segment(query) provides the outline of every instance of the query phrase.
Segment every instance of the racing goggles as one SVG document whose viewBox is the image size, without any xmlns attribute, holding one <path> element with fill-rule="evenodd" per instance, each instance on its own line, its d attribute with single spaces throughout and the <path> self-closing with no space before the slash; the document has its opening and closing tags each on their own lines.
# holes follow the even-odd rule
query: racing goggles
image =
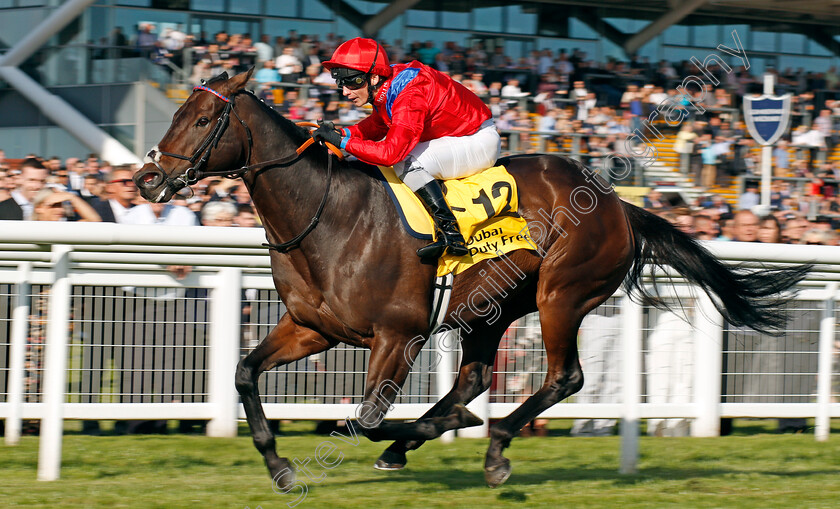
<svg viewBox="0 0 840 509">
<path fill-rule="evenodd" d="M 336 68 L 332 70 L 331 74 L 336 83 L 339 88 L 345 87 L 351 90 L 357 90 L 365 86 L 368 80 L 368 73 L 364 73 L 356 70 L 345 68 Z"/>
</svg>

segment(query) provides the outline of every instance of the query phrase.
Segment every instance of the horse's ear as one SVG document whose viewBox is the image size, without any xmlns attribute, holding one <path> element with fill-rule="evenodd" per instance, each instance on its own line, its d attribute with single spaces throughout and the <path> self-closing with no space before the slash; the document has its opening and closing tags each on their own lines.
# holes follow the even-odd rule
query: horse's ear
<svg viewBox="0 0 840 509">
<path fill-rule="evenodd" d="M 224 86 L 226 90 L 226 94 L 232 94 L 244 88 L 250 79 L 254 71 L 254 67 L 251 67 L 248 71 L 239 74 L 231 78 L 225 82 L 222 86 Z"/>
</svg>

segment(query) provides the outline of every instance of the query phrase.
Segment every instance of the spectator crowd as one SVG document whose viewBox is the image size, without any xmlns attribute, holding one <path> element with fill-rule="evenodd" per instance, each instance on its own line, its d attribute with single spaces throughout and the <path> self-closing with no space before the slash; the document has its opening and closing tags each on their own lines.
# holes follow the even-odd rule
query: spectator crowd
<svg viewBox="0 0 840 509">
<path fill-rule="evenodd" d="M 838 245 L 838 220 L 836 214 L 840 209 L 840 200 L 836 195 L 827 201 L 797 203 L 799 197 L 790 191 L 790 187 L 784 184 L 773 186 L 771 210 L 759 215 L 756 208 L 743 206 L 752 203 L 758 204 L 758 189 L 750 186 L 740 199 L 741 206 L 732 206 L 717 195 L 700 195 L 691 206 L 671 206 L 658 189 L 652 189 L 644 199 L 644 208 L 661 216 L 676 226 L 682 231 L 699 240 L 826 245 Z M 801 211 L 816 204 L 824 214 L 810 215 Z"/>
<path fill-rule="evenodd" d="M 8 162 L 0 149 L 0 220 L 73 221 L 99 221 L 132 224 L 196 225 L 250 227 L 260 226 L 247 190 L 241 180 L 214 178 L 206 179 L 194 185 L 194 196 L 187 198 L 179 194 L 168 204 L 149 203 L 141 198 L 132 178 L 137 168 L 130 166 L 113 166 L 91 154 L 84 159 L 70 158 L 63 161 L 55 157 L 44 159 L 31 154 L 22 160 Z M 758 189 L 750 184 L 736 204 L 727 203 L 720 194 L 703 194 L 689 204 L 665 198 L 659 188 L 652 189 L 644 199 L 644 207 L 671 221 L 685 232 L 701 240 L 732 240 L 750 242 L 774 242 L 836 245 L 840 214 L 840 195 L 833 184 L 814 178 L 806 194 L 800 193 L 788 181 L 774 182 L 771 194 L 771 210 L 760 217 L 753 212 L 759 201 Z"/>
<path fill-rule="evenodd" d="M 176 196 L 170 203 L 162 204 L 149 203 L 142 199 L 132 178 L 137 168 L 131 165 L 113 166 L 92 154 L 83 159 L 69 158 L 63 161 L 56 157 L 44 159 L 32 154 L 19 161 L 6 161 L 4 151 L 0 149 L 0 220 L 75 221 L 111 222 L 130 224 L 156 224 L 190 226 L 196 225 L 257 227 L 256 217 L 245 185 L 240 181 L 219 178 L 206 180 L 194 186 L 196 193 L 193 197 Z"/>
<path fill-rule="evenodd" d="M 450 41 L 438 48 L 432 41 L 380 41 L 393 62 L 418 60 L 452 76 L 485 100 L 492 112 L 507 152 L 557 151 L 571 153 L 590 167 L 601 168 L 611 154 L 638 155 L 638 145 L 627 141 L 636 132 L 652 138 L 666 133 L 680 162 L 675 163 L 696 187 L 708 192 L 684 209 L 665 202 L 652 191 L 645 204 L 700 238 L 764 241 L 740 230 L 744 219 L 749 223 L 775 220 L 779 235 L 775 241 L 832 243 L 840 207 L 837 190 L 840 167 L 831 157 L 840 129 L 840 74 L 833 68 L 824 73 L 790 69 L 776 73 L 778 91 L 792 92 L 792 128 L 773 151 L 773 175 L 784 178 L 773 182 L 772 214 L 763 219 L 749 215 L 758 202 L 757 192 L 748 188 L 736 203 L 726 203 L 716 194 L 736 176 L 754 178 L 761 173 L 757 147 L 748 134 L 739 112 L 743 96 L 761 90 L 759 80 L 744 66 L 727 69 L 712 65 L 707 71 L 719 81 L 719 86 L 685 97 L 676 90 L 683 77 L 697 73 L 690 61 L 650 63 L 645 57 L 595 62 L 579 49 L 561 50 L 541 49 L 517 59 L 506 55 L 502 46 L 490 48 L 480 41 L 467 48 Z M 232 74 L 256 67 L 250 88 L 287 118 L 298 121 L 333 120 L 339 125 L 355 124 L 370 111 L 343 100 L 330 74 L 321 65 L 345 39 L 335 35 L 300 35 L 291 29 L 286 36 L 216 33 L 188 34 L 179 26 L 161 29 L 143 22 L 129 38 L 119 26 L 100 45 L 94 58 L 147 57 L 162 65 L 190 70 L 189 85 L 195 85 L 225 71 Z M 179 197 L 169 204 L 144 204 L 131 180 L 135 167 L 112 166 L 93 155 L 79 159 L 40 158 L 32 154 L 14 167 L 3 163 L 0 151 L 0 219 L 109 221 L 113 222 L 253 226 L 257 223 L 247 192 L 240 180 L 208 179 L 196 185 L 193 198 Z M 685 107 L 678 111 L 678 128 L 656 119 L 657 107 L 668 99 Z M 641 183 L 634 173 L 631 183 Z"/>
</svg>

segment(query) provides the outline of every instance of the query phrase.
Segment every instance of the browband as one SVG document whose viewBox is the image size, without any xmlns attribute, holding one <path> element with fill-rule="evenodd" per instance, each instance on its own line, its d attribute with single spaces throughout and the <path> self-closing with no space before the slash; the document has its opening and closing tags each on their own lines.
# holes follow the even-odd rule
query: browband
<svg viewBox="0 0 840 509">
<path fill-rule="evenodd" d="M 213 94 L 225 102 L 228 103 L 230 102 L 230 99 L 222 95 L 216 91 L 208 87 L 201 85 L 197 85 L 199 86 L 195 86 L 193 90 L 200 90 L 207 91 Z"/>
</svg>

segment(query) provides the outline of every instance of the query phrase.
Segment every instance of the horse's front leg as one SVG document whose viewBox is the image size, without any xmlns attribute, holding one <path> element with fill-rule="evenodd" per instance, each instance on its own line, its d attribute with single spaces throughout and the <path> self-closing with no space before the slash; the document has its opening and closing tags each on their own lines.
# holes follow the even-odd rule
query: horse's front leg
<svg viewBox="0 0 840 509">
<path fill-rule="evenodd" d="M 379 340 L 371 352 L 364 400 L 357 409 L 357 417 L 364 434 L 373 441 L 388 440 L 429 440 L 437 437 L 447 431 L 482 424 L 482 420 L 467 410 L 464 405 L 455 405 L 447 415 L 422 418 L 409 423 L 384 422 L 384 417 L 391 408 L 410 370 L 411 363 L 419 352 L 422 345 L 416 343 Z"/>
<path fill-rule="evenodd" d="M 239 362 L 236 374 L 236 386 L 242 401 L 255 446 L 262 455 L 272 478 L 280 489 L 289 488 L 294 480 L 294 470 L 287 458 L 278 457 L 275 448 L 275 439 L 266 419 L 257 389 L 257 380 L 263 372 L 277 366 L 287 364 L 330 348 L 336 344 L 327 340 L 315 331 L 296 324 L 287 313 L 255 349 Z"/>
</svg>

